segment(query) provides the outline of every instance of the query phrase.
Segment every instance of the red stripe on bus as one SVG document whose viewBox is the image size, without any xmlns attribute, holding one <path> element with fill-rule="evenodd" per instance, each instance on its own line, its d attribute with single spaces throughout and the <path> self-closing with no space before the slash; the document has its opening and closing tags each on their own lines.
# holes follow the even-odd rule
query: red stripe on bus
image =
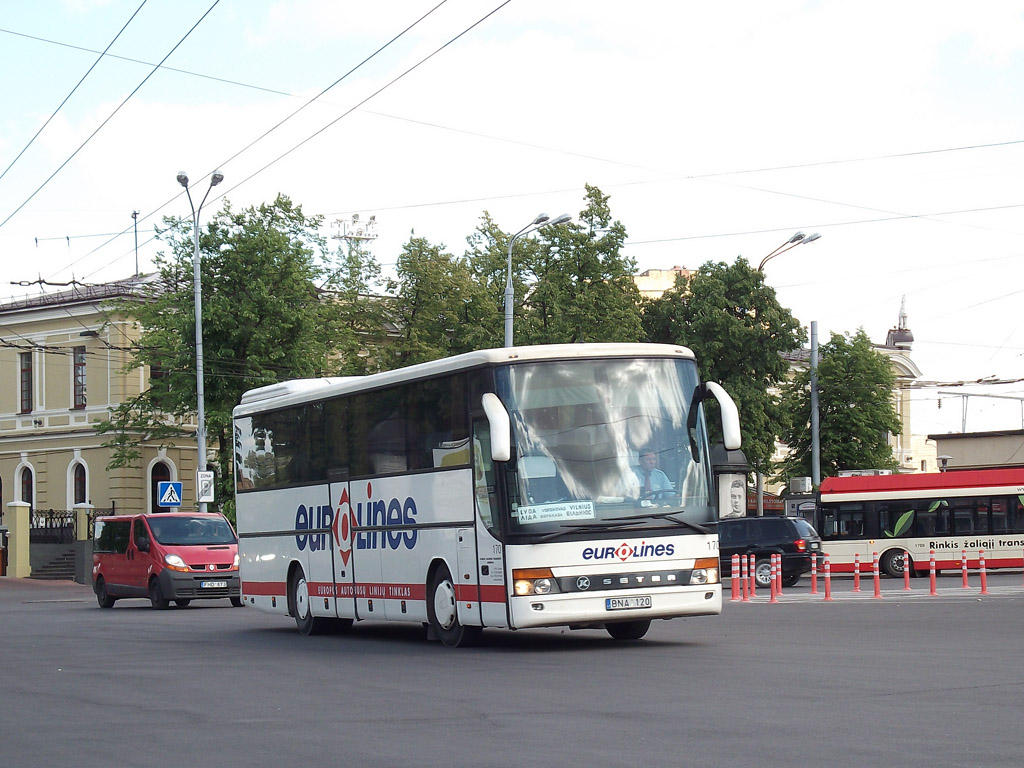
<svg viewBox="0 0 1024 768">
<path fill-rule="evenodd" d="M 426 587 L 420 584 L 369 583 L 361 582 L 355 584 L 322 582 L 309 582 L 308 586 L 310 598 L 354 598 L 412 600 L 426 601 Z M 242 583 L 242 593 L 251 596 L 272 596 L 283 597 L 287 594 L 285 582 L 260 582 L 247 580 Z M 480 585 L 479 590 L 481 602 L 505 604 L 507 600 L 506 588 L 502 585 Z M 460 585 L 458 589 L 458 600 L 476 602 L 476 593 L 477 589 L 475 585 Z"/>
<path fill-rule="evenodd" d="M 282 582 L 264 582 L 250 581 L 246 580 L 241 583 L 241 590 L 243 594 L 253 596 L 285 596 L 285 584 Z"/>
</svg>

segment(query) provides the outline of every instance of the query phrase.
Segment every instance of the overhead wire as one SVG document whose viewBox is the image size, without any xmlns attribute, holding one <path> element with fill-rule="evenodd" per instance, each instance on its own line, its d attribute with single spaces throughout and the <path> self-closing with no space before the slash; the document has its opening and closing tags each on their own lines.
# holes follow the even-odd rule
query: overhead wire
<svg viewBox="0 0 1024 768">
<path fill-rule="evenodd" d="M 107 54 L 109 50 L 144 6 L 148 0 L 143 1 L 89 68 L 82 77 L 24 147 L 4 170 L 0 175 L 0 181 L 29 148 L 77 90 L 93 70 Z"/>
<path fill-rule="evenodd" d="M 122 101 L 85 140 L 34 192 L 0 223 L 0 229 L 6 224 L 32 200 L 99 132 L 141 88 L 160 67 L 191 34 L 221 0 L 214 0 L 213 4 L 173 47 L 153 69 Z"/>
</svg>

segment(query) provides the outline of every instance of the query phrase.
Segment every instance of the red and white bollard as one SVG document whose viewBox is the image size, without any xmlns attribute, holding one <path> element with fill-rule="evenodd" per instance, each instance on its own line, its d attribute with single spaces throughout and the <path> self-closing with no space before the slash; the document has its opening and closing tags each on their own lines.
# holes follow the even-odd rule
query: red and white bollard
<svg viewBox="0 0 1024 768">
<path fill-rule="evenodd" d="M 736 601 L 740 600 L 740 555 L 734 554 L 731 558 L 731 594 L 730 601 Z"/>
<path fill-rule="evenodd" d="M 854 556 L 854 569 L 853 592 L 861 592 L 860 579 L 860 556 L 857 552 Z"/>
<path fill-rule="evenodd" d="M 740 559 L 741 563 L 741 581 L 742 601 L 747 603 L 750 599 L 748 571 L 748 561 L 746 557 L 747 556 L 737 555 Z"/>
<path fill-rule="evenodd" d="M 979 563 L 981 586 L 981 590 L 980 594 L 989 594 L 987 587 L 987 579 L 984 549 L 979 549 Z"/>
<path fill-rule="evenodd" d="M 933 596 L 937 595 L 936 588 L 936 562 L 934 549 L 929 551 L 929 565 L 930 595 Z"/>
<path fill-rule="evenodd" d="M 904 551 L 903 556 L 904 591 L 911 591 L 910 580 L 910 561 L 911 563 L 909 552 Z"/>
<path fill-rule="evenodd" d="M 776 570 L 776 555 L 772 553 L 770 560 L 770 603 L 777 603 L 776 579 L 777 575 Z"/>
<path fill-rule="evenodd" d="M 750 598 L 753 599 L 756 597 L 756 556 L 752 554 L 748 556 L 749 564 L 749 590 Z"/>
<path fill-rule="evenodd" d="M 818 594 L 817 583 L 817 553 L 811 553 L 811 587 L 810 594 Z"/>
<path fill-rule="evenodd" d="M 968 561 L 966 549 L 962 549 L 961 556 L 962 584 L 963 589 L 969 589 L 968 572 Z"/>
<path fill-rule="evenodd" d="M 776 569 L 775 573 L 776 577 L 776 593 L 779 598 L 783 595 L 782 574 L 782 554 L 775 554 L 774 557 L 776 561 Z"/>
<path fill-rule="evenodd" d="M 832 601 L 831 590 L 831 581 L 830 558 L 829 554 L 825 553 L 823 558 L 824 580 L 824 601 Z"/>
<path fill-rule="evenodd" d="M 879 557 L 877 552 L 872 552 L 872 566 L 874 589 L 873 598 L 881 598 L 882 596 L 880 588 L 880 580 Z"/>
</svg>

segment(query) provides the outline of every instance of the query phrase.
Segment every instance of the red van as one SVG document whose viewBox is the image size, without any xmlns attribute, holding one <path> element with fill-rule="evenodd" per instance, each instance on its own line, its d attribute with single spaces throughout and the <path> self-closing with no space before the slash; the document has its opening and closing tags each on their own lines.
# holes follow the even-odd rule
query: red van
<svg viewBox="0 0 1024 768">
<path fill-rule="evenodd" d="M 169 512 L 143 515 L 101 517 L 96 519 L 93 546 L 93 586 L 100 608 L 111 608 L 118 598 L 148 597 L 154 608 L 163 609 L 172 601 L 183 608 L 194 599 L 228 598 L 233 606 L 241 606 L 237 536 L 226 518 L 215 513 Z"/>
</svg>

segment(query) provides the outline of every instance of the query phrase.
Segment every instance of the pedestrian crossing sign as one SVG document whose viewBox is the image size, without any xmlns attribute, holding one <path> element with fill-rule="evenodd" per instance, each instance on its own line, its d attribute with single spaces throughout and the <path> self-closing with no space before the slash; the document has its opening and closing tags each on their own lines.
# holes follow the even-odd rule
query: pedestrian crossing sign
<svg viewBox="0 0 1024 768">
<path fill-rule="evenodd" d="M 161 507 L 181 507 L 182 501 L 182 482 L 174 482 L 160 481 L 158 484 L 158 505 Z"/>
</svg>

